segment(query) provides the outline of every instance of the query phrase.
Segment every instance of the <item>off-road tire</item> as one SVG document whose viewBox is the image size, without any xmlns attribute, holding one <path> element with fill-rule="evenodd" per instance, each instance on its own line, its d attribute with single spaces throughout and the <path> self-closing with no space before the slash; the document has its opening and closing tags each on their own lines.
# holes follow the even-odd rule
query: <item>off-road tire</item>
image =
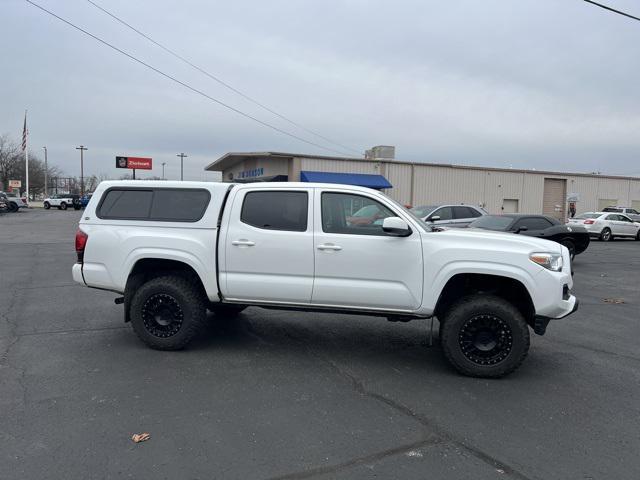
<svg viewBox="0 0 640 480">
<path fill-rule="evenodd" d="M 48 210 L 48 208 L 49 210 L 51 206 L 49 202 L 44 202 L 44 209 Z"/>
<path fill-rule="evenodd" d="M 496 296 L 481 294 L 475 294 L 463 298 L 452 305 L 443 316 L 440 329 L 440 340 L 444 355 L 456 370 L 466 376 L 486 378 L 500 378 L 516 370 L 522 363 L 527 356 L 530 344 L 529 330 L 523 316 L 515 306 L 502 298 Z M 511 332 L 504 335 L 504 339 L 508 341 L 508 353 L 505 348 L 499 350 L 506 356 L 492 364 L 483 364 L 479 361 L 472 361 L 463 350 L 463 333 L 467 331 L 467 326 L 485 318 L 492 318 L 501 325 L 505 326 L 501 332 Z"/>
<path fill-rule="evenodd" d="M 605 227 L 601 232 L 599 236 L 599 239 L 604 242 L 605 242 L 609 241 L 613 239 L 613 236 L 611 230 L 607 227 Z"/>
<path fill-rule="evenodd" d="M 237 317 L 240 313 L 246 309 L 247 307 L 243 305 L 221 304 L 210 304 L 208 309 L 218 317 L 223 318 L 233 318 Z"/>
<path fill-rule="evenodd" d="M 130 316 L 132 327 L 139 338 L 149 347 L 158 350 L 181 350 L 198 334 L 205 322 L 207 301 L 205 292 L 200 284 L 196 279 L 180 275 L 173 275 L 169 274 L 151 279 L 140 286 L 133 296 L 130 306 Z M 176 332 L 169 336 L 163 337 L 153 333 L 153 328 L 147 326 L 150 322 L 147 311 L 148 303 L 159 297 L 165 297 L 171 299 L 178 305 L 182 315 L 181 323 Z"/>
<path fill-rule="evenodd" d="M 66 210 L 67 208 L 67 204 L 66 202 L 62 202 L 59 208 L 62 210 Z"/>
</svg>

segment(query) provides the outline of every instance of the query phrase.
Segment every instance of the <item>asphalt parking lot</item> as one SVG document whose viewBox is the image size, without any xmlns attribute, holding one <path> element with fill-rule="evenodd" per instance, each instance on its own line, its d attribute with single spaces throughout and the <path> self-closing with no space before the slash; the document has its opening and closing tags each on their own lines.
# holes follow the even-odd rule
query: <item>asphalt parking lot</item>
<svg viewBox="0 0 640 480">
<path fill-rule="evenodd" d="M 201 339 L 184 352 L 156 352 L 145 347 L 123 321 L 122 306 L 113 305 L 114 294 L 73 285 L 70 269 L 75 259 L 73 240 L 79 212 L 32 210 L 0 217 L 0 477 L 4 479 L 69 478 L 271 479 L 333 478 L 472 479 L 640 479 L 640 301 L 640 241 L 594 242 L 575 262 L 575 288 L 582 307 L 572 317 L 550 324 L 546 337 L 533 336 L 529 358 L 515 374 L 501 380 L 468 379 L 457 374 L 443 360 L 439 347 L 426 347 L 427 322 L 394 323 L 371 317 L 270 311 L 251 307 L 233 322 L 211 318 L 210 326 Z M 151 439 L 134 445 L 131 434 L 149 431 Z M 604 299 L 620 299 L 625 303 L 607 303 Z"/>
</svg>

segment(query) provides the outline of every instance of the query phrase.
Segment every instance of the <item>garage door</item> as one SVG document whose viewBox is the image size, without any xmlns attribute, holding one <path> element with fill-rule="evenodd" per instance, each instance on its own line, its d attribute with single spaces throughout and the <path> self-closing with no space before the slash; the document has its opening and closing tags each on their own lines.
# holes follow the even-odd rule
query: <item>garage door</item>
<svg viewBox="0 0 640 480">
<path fill-rule="evenodd" d="M 543 214 L 556 218 L 563 221 L 565 218 L 566 180 L 560 179 L 545 178 L 544 181 L 543 208 Z"/>
<path fill-rule="evenodd" d="M 598 202 L 598 211 L 603 211 L 604 208 L 612 206 L 616 206 L 618 203 L 617 199 L 599 199 Z"/>
</svg>

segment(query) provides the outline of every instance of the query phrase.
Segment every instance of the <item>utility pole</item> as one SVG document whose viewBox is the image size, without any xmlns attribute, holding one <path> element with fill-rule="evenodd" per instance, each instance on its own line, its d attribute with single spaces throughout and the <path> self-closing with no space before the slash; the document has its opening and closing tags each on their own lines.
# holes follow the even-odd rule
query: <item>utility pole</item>
<svg viewBox="0 0 640 480">
<path fill-rule="evenodd" d="M 47 151 L 47 147 L 43 146 L 45 162 L 44 181 L 44 198 L 47 198 L 48 194 L 48 168 Z"/>
<path fill-rule="evenodd" d="M 80 190 L 80 195 L 84 195 L 84 184 L 83 163 L 83 152 L 87 150 L 88 150 L 88 148 L 83 146 L 83 145 L 78 146 L 80 147 L 76 147 L 76 150 L 80 150 L 81 164 L 81 176 L 80 181 L 81 185 Z"/>
<path fill-rule="evenodd" d="M 188 156 L 183 153 L 182 153 L 175 155 L 181 158 L 181 182 L 183 179 L 183 159 Z"/>
<path fill-rule="evenodd" d="M 166 162 L 162 162 L 162 180 L 165 180 L 165 166 Z"/>
</svg>

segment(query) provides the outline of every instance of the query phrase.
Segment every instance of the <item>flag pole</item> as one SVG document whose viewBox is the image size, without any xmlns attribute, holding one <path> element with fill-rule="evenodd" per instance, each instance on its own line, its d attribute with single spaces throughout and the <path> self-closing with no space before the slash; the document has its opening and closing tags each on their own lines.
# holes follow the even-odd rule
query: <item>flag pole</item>
<svg viewBox="0 0 640 480">
<path fill-rule="evenodd" d="M 27 118 L 27 110 L 25 110 L 24 136 L 25 154 L 25 171 L 26 189 L 26 193 L 27 205 L 29 202 L 29 167 L 28 144 L 28 135 L 27 122 L 26 124 Z"/>
</svg>

